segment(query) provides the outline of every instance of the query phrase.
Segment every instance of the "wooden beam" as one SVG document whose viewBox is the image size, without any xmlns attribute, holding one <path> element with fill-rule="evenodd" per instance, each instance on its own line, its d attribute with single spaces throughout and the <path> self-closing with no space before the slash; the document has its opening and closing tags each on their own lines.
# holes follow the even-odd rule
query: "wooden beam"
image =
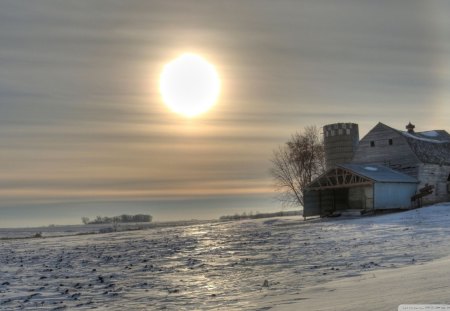
<svg viewBox="0 0 450 311">
<path fill-rule="evenodd" d="M 338 167 L 331 170 L 317 178 L 307 189 L 310 190 L 335 189 L 336 188 L 346 188 L 362 186 L 371 186 L 375 182 L 370 179 L 352 172 L 352 171 Z"/>
<path fill-rule="evenodd" d="M 374 182 L 368 181 L 365 182 L 360 182 L 349 184 L 344 184 L 328 186 L 312 187 L 308 187 L 307 190 L 317 190 L 332 189 L 345 188 L 349 188 L 363 186 L 372 186 Z"/>
</svg>

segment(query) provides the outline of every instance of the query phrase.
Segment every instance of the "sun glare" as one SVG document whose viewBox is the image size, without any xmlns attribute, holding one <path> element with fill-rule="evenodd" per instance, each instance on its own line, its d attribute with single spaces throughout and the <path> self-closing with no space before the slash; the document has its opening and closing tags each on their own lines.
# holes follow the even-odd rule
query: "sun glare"
<svg viewBox="0 0 450 311">
<path fill-rule="evenodd" d="M 188 117 L 196 116 L 207 111 L 214 105 L 218 98 L 220 91 L 220 80 L 214 66 L 198 55 L 192 54 L 184 54 L 165 65 L 160 77 L 160 90 L 163 100 L 168 107 L 173 111 Z"/>
</svg>

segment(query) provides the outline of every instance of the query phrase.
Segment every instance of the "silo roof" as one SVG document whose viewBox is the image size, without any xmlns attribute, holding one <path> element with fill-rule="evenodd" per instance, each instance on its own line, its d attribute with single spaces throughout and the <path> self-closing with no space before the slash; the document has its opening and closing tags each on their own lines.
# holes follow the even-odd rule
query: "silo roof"
<svg viewBox="0 0 450 311">
<path fill-rule="evenodd" d="M 418 180 L 410 176 L 400 172 L 394 170 L 382 165 L 370 164 L 359 164 L 350 163 L 346 164 L 342 164 L 336 165 L 342 168 L 353 172 L 357 174 L 370 179 L 377 182 L 385 182 L 408 183 L 418 183 Z"/>
</svg>

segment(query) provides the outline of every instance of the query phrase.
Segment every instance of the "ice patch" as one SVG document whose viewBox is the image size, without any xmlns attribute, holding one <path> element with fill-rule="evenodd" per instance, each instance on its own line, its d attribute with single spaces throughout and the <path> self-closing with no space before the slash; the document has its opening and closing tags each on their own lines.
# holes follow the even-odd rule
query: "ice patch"
<svg viewBox="0 0 450 311">
<path fill-rule="evenodd" d="M 428 138 L 422 137 L 417 136 L 407 132 L 402 132 L 403 135 L 407 137 L 413 138 L 419 140 L 434 143 L 443 143 L 442 141 L 435 139 Z M 429 132 L 433 132 L 435 131 L 431 131 Z M 431 137 L 433 136 L 429 136 L 427 137 Z M 424 132 L 420 133 L 423 134 Z M 426 136 L 428 135 L 423 135 Z"/>
<path fill-rule="evenodd" d="M 369 166 L 367 166 L 363 168 L 366 170 L 371 171 L 378 171 L 378 168 Z"/>
<path fill-rule="evenodd" d="M 429 131 L 421 132 L 422 135 L 429 137 L 435 137 L 439 136 L 439 133 L 435 132 L 437 131 L 431 130 L 433 131 Z"/>
</svg>

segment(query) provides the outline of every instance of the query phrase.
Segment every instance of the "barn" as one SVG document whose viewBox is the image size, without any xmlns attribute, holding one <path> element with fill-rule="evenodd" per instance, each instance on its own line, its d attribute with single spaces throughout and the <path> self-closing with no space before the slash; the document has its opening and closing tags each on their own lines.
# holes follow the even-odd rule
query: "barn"
<svg viewBox="0 0 450 311">
<path fill-rule="evenodd" d="M 410 207 L 410 200 L 416 191 L 418 180 L 412 177 L 380 165 L 348 164 L 340 164 L 330 169 L 324 174 L 313 181 L 305 191 L 304 198 L 306 209 L 304 209 L 304 217 L 318 215 L 326 215 L 347 210 L 357 210 L 364 211 L 386 209 L 404 209 Z"/>
<path fill-rule="evenodd" d="M 390 209 L 407 209 L 422 204 L 427 204 L 450 201 L 450 136 L 445 130 L 435 130 L 423 132 L 415 132 L 413 124 L 409 123 L 406 127 L 406 131 L 399 131 L 380 122 L 358 142 L 358 126 L 353 123 L 338 123 L 324 126 L 324 140 L 327 169 L 325 173 L 314 180 L 304 189 L 304 216 L 327 215 L 345 210 L 358 210 L 362 212 Z"/>
</svg>

